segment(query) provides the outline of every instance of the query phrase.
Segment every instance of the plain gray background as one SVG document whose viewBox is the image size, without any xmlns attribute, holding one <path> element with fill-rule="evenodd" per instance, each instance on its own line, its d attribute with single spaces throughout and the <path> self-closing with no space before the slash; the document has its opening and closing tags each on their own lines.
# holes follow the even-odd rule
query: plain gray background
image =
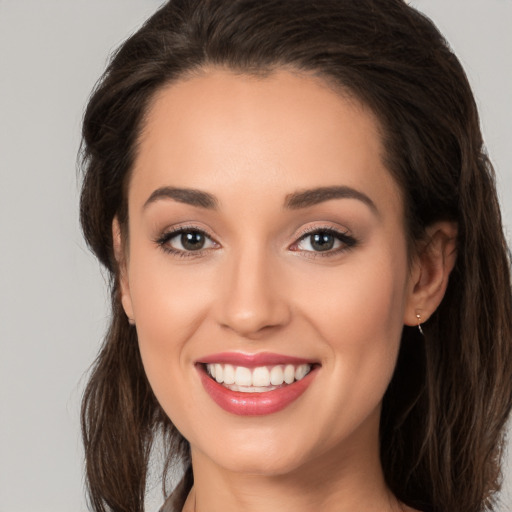
<svg viewBox="0 0 512 512">
<path fill-rule="evenodd" d="M 82 112 L 89 92 L 103 70 L 109 53 L 162 3 L 158 0 L 0 0 L 0 409 L 0 512 L 56 512 L 85 511 L 78 413 L 85 372 L 95 356 L 106 324 L 108 302 L 98 265 L 86 249 L 79 230 L 77 210 L 79 188 L 75 166 Z M 512 30 L 512 0 L 417 0 L 410 2 L 433 18 L 464 64 L 480 107 L 483 129 L 490 154 L 495 165 L 507 233 L 512 232 Z M 512 466 L 506 473 L 507 488 L 503 494 L 503 511 L 512 512 Z M 158 508 L 158 498 L 150 498 L 150 512 Z"/>
</svg>

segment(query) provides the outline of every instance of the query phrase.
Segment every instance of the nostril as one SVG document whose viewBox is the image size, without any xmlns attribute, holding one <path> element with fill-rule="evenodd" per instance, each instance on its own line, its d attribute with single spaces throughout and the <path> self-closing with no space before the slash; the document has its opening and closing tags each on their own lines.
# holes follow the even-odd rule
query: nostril
<svg viewBox="0 0 512 512">
<path fill-rule="evenodd" d="M 266 256 L 255 256 L 253 252 L 258 252 L 259 248 L 253 247 L 253 251 L 244 251 L 244 254 L 239 256 L 234 266 L 226 269 L 227 273 L 223 273 L 221 285 L 215 307 L 217 315 L 218 324 L 224 328 L 233 331 L 246 338 L 258 338 L 289 322 L 290 318 L 290 311 L 286 296 L 282 291 L 288 289 L 280 283 L 279 276 L 273 276 L 272 265 Z"/>
</svg>

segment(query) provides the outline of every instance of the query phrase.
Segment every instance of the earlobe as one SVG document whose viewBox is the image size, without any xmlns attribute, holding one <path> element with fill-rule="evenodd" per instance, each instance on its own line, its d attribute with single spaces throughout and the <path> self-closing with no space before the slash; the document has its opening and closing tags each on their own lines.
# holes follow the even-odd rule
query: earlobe
<svg viewBox="0 0 512 512">
<path fill-rule="evenodd" d="M 404 324 L 412 326 L 421 325 L 432 315 L 442 301 L 448 285 L 450 273 L 455 265 L 457 254 L 457 226 L 455 222 L 443 221 L 434 224 L 427 229 L 425 241 L 421 245 L 418 250 L 411 275 L 410 290 L 404 316 Z"/>
<path fill-rule="evenodd" d="M 125 252 L 123 244 L 121 227 L 117 217 L 114 217 L 112 224 L 112 234 L 114 254 L 117 264 L 118 273 L 119 291 L 122 305 L 129 322 L 132 325 L 136 324 L 135 323 L 134 315 L 129 286 L 128 273 Z"/>
</svg>

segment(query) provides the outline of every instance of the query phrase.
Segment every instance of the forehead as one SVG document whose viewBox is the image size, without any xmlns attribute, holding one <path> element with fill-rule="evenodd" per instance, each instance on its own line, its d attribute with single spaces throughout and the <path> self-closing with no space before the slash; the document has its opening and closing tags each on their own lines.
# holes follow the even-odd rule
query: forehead
<svg viewBox="0 0 512 512">
<path fill-rule="evenodd" d="M 235 73 L 227 70 L 211 69 L 197 75 L 168 85 L 156 94 L 147 113 L 141 135 L 130 188 L 130 197 L 150 194 L 155 188 L 168 185 L 205 189 L 219 195 L 221 203 L 223 194 L 234 187 L 240 192 L 254 196 L 259 193 L 266 195 L 270 192 L 287 193 L 292 189 L 339 185 L 361 187 L 381 197 L 377 199 L 396 206 L 400 193 L 384 164 L 382 140 L 379 124 L 372 112 L 351 96 L 330 86 L 318 77 L 281 70 L 262 77 Z"/>
</svg>

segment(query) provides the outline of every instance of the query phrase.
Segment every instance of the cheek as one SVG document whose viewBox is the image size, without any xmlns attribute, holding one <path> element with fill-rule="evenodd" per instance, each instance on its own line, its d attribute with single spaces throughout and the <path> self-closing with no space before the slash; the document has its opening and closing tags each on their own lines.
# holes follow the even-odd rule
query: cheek
<svg viewBox="0 0 512 512">
<path fill-rule="evenodd" d="M 384 251 L 377 255 L 369 253 L 363 257 L 349 261 L 330 274 L 309 284 L 310 290 L 316 290 L 308 294 L 308 301 L 302 304 L 302 309 L 327 349 L 326 365 L 334 375 L 336 389 L 340 390 L 339 399 L 345 403 L 351 403 L 354 408 L 365 408 L 377 406 L 386 390 L 394 370 L 403 328 L 403 314 L 406 302 L 407 265 L 405 248 L 403 252 Z"/>
<path fill-rule="evenodd" d="M 180 403 L 183 398 L 183 387 L 192 385 L 187 380 L 191 375 L 183 369 L 190 367 L 192 360 L 189 342 L 204 320 L 208 300 L 209 278 L 198 266 L 194 272 L 187 272 L 170 264 L 166 255 L 157 252 L 134 247 L 130 260 L 129 274 L 130 290 L 141 356 L 147 377 L 156 396 L 168 414 L 172 416 L 176 407 L 181 407 Z"/>
<path fill-rule="evenodd" d="M 177 344 L 195 330 L 204 317 L 206 305 L 209 299 L 208 291 L 213 285 L 211 271 L 201 265 L 179 264 L 161 250 L 151 245 L 141 243 L 134 247 L 130 257 L 129 274 L 130 292 L 137 326 L 141 341 L 147 341 L 156 347 L 161 343 L 166 347 Z"/>
<path fill-rule="evenodd" d="M 399 255 L 387 254 L 374 258 L 369 254 L 364 258 L 354 259 L 338 268 L 328 269 L 321 274 L 317 273 L 309 282 L 304 283 L 307 290 L 307 300 L 302 303 L 304 311 L 310 311 L 309 316 L 319 329 L 331 331 L 339 341 L 364 338 L 366 334 L 381 332 L 385 339 L 384 333 L 393 334 L 401 331 L 404 307 L 406 302 L 406 260 Z M 378 343 L 375 338 L 372 343 Z"/>
</svg>

